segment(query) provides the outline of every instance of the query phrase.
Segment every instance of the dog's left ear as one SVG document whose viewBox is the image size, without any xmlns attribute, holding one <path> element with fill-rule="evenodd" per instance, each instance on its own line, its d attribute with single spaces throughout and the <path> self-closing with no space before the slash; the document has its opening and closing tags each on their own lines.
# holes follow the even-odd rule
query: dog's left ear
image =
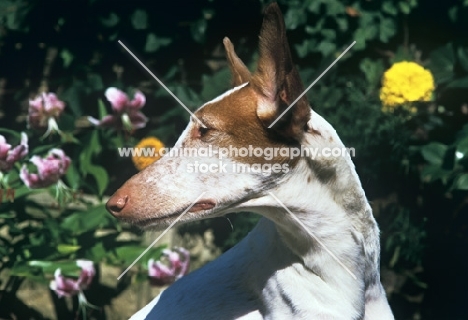
<svg viewBox="0 0 468 320">
<path fill-rule="evenodd" d="M 273 3 L 266 8 L 264 19 L 260 33 L 260 37 L 259 48 L 260 56 L 257 69 L 251 80 L 251 84 L 264 98 L 267 103 L 259 103 L 257 110 L 257 114 L 262 123 L 267 127 L 279 117 L 304 90 L 304 88 L 298 72 L 293 63 L 286 35 L 284 20 L 281 11 L 276 3 Z M 310 108 L 305 94 L 287 113 L 283 115 L 279 121 L 271 128 L 280 134 L 280 135 L 297 140 L 302 136 L 310 116 Z"/>
<path fill-rule="evenodd" d="M 235 51 L 234 52 L 234 47 L 232 43 L 229 38 L 226 37 L 222 40 L 225 47 L 228 62 L 232 75 L 232 86 L 238 86 L 249 81 L 251 77 L 251 73 L 242 61 L 237 55 Z"/>
</svg>

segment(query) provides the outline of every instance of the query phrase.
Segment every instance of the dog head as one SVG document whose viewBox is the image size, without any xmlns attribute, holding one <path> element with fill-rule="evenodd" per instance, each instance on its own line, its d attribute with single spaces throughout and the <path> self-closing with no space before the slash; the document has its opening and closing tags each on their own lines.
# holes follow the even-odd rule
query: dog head
<svg viewBox="0 0 468 320">
<path fill-rule="evenodd" d="M 142 227 L 164 228 L 182 214 L 181 222 L 212 217 L 246 208 L 251 200 L 265 195 L 267 191 L 285 179 L 298 163 L 299 157 L 286 154 L 285 148 L 299 147 L 308 126 L 311 111 L 306 96 L 302 97 L 283 115 L 286 110 L 304 90 L 300 77 L 292 61 L 283 18 L 278 6 L 274 3 L 266 7 L 259 43 L 259 58 L 257 70 L 252 74 L 236 54 L 228 37 L 223 40 L 226 51 L 234 88 L 200 107 L 196 112 L 174 147 L 177 153 L 168 154 L 128 180 L 108 201 L 107 208 L 116 217 Z M 273 127 L 268 127 L 280 117 Z"/>
</svg>

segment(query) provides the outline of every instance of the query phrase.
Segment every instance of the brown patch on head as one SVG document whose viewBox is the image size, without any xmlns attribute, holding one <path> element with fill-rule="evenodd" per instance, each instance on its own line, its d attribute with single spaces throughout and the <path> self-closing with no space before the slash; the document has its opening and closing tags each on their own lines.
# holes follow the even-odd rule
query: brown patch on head
<svg viewBox="0 0 468 320">
<path fill-rule="evenodd" d="M 265 127 L 257 116 L 257 107 L 259 99 L 259 94 L 249 85 L 235 91 L 218 101 L 208 103 L 194 114 L 208 127 L 202 135 L 200 131 L 201 127 L 197 125 L 193 130 L 197 130 L 197 134 L 191 134 L 191 137 L 195 137 L 202 143 L 210 144 L 217 147 L 234 148 L 247 148 L 251 145 L 254 148 L 279 148 L 285 148 L 300 147 L 297 141 L 290 140 Z M 289 157 L 282 156 L 278 153 L 271 160 L 267 160 L 263 157 L 243 157 L 233 155 L 232 159 L 245 163 L 253 164 L 254 163 L 286 163 L 295 164 L 299 158 L 290 160 Z"/>
<path fill-rule="evenodd" d="M 304 91 L 304 87 L 291 58 L 283 17 L 277 4 L 273 3 L 266 8 L 263 24 L 260 33 L 259 51 L 260 55 L 257 71 L 252 77 L 249 71 L 235 53 L 233 45 L 228 38 L 224 39 L 228 62 L 233 76 L 233 83 L 237 85 L 250 81 L 247 85 L 230 93 L 221 99 L 206 104 L 195 114 L 208 128 L 204 130 L 197 124 L 190 134 L 195 146 L 199 146 L 196 142 L 210 144 L 217 147 L 247 148 L 282 148 L 300 147 L 299 143 L 304 133 L 308 128 L 307 123 L 310 117 L 310 108 L 305 95 L 269 130 L 268 126 Z M 270 160 L 257 156 L 242 157 L 238 154 L 230 155 L 234 160 L 250 164 L 279 163 L 296 164 L 299 157 L 292 159 L 279 151 Z"/>
</svg>

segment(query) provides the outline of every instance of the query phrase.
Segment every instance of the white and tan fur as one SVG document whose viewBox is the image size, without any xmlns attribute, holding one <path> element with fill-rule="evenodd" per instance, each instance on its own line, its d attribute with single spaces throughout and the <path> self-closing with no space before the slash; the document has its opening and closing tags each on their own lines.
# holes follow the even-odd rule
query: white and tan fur
<svg viewBox="0 0 468 320">
<path fill-rule="evenodd" d="M 206 193 L 179 222 L 185 222 L 224 215 L 231 212 L 248 211 L 264 216 L 257 225 L 240 243 L 217 259 L 177 281 L 131 318 L 134 319 L 351 319 L 393 319 L 380 279 L 379 266 L 380 247 L 379 231 L 350 157 L 297 157 L 293 159 L 278 156 L 269 161 L 262 158 L 233 157 L 222 160 L 230 165 L 234 163 L 287 163 L 290 169 L 287 173 L 274 173 L 268 176 L 246 172 L 202 173 L 187 173 L 187 166 L 195 161 L 202 163 L 219 163 L 216 156 L 199 158 L 166 156 L 130 179 L 114 194 L 107 204 L 109 211 L 117 217 L 145 228 L 164 229 L 187 208 L 202 192 Z M 224 41 L 235 88 L 201 107 L 195 114 L 209 129 L 204 129 L 193 118 L 174 147 L 239 147 L 251 145 L 261 147 L 294 147 L 302 145 L 309 148 L 344 147 L 333 127 L 309 107 L 307 100 L 303 98 L 271 129 L 266 128 L 304 89 L 291 60 L 281 14 L 276 4 L 272 4 L 265 10 L 265 18 L 260 35 L 260 56 L 258 70 L 252 75 L 235 53 L 232 45 L 226 37 Z M 306 226 L 306 230 L 271 196 L 270 191 Z M 341 266 L 322 246 L 326 246 L 346 267 Z"/>
</svg>

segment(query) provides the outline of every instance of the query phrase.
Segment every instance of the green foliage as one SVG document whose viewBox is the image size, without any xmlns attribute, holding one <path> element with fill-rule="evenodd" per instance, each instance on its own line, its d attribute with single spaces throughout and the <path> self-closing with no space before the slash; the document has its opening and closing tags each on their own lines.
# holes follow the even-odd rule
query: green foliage
<svg viewBox="0 0 468 320">
<path fill-rule="evenodd" d="M 142 136 L 155 135 L 169 146 L 176 140 L 189 118 L 188 113 L 136 63 L 116 41 L 120 40 L 192 110 L 229 88 L 230 75 L 220 48 L 222 37 L 230 36 L 239 55 L 253 71 L 257 57 L 258 24 L 248 24 L 261 19 L 260 7 L 269 1 L 201 1 L 186 7 L 170 2 L 161 7 L 151 2 L 129 2 L 115 7 L 102 0 L 63 3 L 52 10 L 42 1 L 7 0 L 0 2 L 0 59 L 12 63 L 1 66 L 0 77 L 10 85 L 0 100 L 0 132 L 16 143 L 26 124 L 15 121 L 25 116 L 24 103 L 42 88 L 55 92 L 67 103 L 66 111 L 59 120 L 62 135 L 44 139 L 30 131 L 30 155 L 44 155 L 54 147 L 63 147 L 73 160 L 62 182 L 70 189 L 53 187 L 42 191 L 60 201 L 60 207 L 53 208 L 36 201 L 37 190 L 30 190 L 20 183 L 18 167 L 2 176 L 4 187 L 16 188 L 14 203 L 0 203 L 0 224 L 6 226 L 8 237 L 0 237 L 0 270 L 8 270 L 18 277 L 28 277 L 46 283 L 59 266 L 66 274 L 77 275 L 75 259 L 86 258 L 124 267 L 144 250 L 136 241 L 119 241 L 117 236 L 124 231 L 138 239 L 133 230 L 121 227 L 105 211 L 102 205 L 78 199 L 79 208 L 68 208 L 63 204 L 73 202 L 73 194 L 80 190 L 101 200 L 134 172 L 128 159 L 116 159 L 116 147 L 133 146 Z M 468 133 L 465 90 L 468 86 L 468 44 L 463 30 L 468 30 L 468 1 L 439 2 L 436 17 L 430 1 L 404 0 L 318 0 L 292 1 L 280 0 L 279 4 L 284 14 L 293 57 L 306 87 L 313 81 L 355 40 L 355 45 L 307 94 L 313 108 L 333 125 L 346 145 L 356 149 L 354 161 L 369 198 L 374 201 L 396 193 L 397 204 L 388 206 L 379 217 L 382 230 L 382 263 L 395 270 L 425 265 L 422 257 L 428 243 L 443 230 L 452 230 L 454 223 L 447 217 L 456 216 L 465 203 L 468 187 Z M 392 64 L 401 61 L 415 61 L 431 71 L 436 85 L 431 101 L 415 103 L 416 114 L 397 107 L 393 113 L 383 113 L 379 96 L 383 74 Z M 121 132 L 94 129 L 83 125 L 83 115 L 101 119 L 113 112 L 103 93 L 110 86 L 122 88 L 137 88 L 145 93 L 148 102 L 143 110 L 150 120 L 148 127 L 135 132 Z M 233 219 L 234 231 L 225 237 L 224 249 L 234 246 L 252 227 L 259 217 L 240 214 Z M 140 261 L 137 279 L 143 277 L 143 269 L 149 257 L 159 258 L 161 248 L 155 248 Z M 434 212 L 433 203 L 443 203 L 447 212 Z M 442 221 L 435 230 L 427 231 L 427 225 L 434 221 Z M 442 37 L 437 34 L 438 29 L 444 30 Z"/>
<path fill-rule="evenodd" d="M 421 171 L 421 177 L 422 181 L 427 182 L 441 181 L 447 187 L 447 191 L 462 190 L 468 190 L 468 125 L 465 125 L 457 135 L 457 137 L 453 143 L 449 145 L 438 142 L 432 142 L 426 145 L 413 149 L 420 152 L 423 158 L 427 163 Z"/>
<path fill-rule="evenodd" d="M 411 213 L 406 209 L 402 209 L 391 207 L 384 214 L 394 214 L 395 216 L 389 228 L 385 231 L 388 235 L 384 244 L 384 249 L 392 254 L 389 264 L 390 267 L 395 267 L 400 260 L 413 263 L 418 264 L 422 258 L 423 253 L 425 248 L 424 241 L 427 235 L 424 229 L 423 225 L 416 225 L 411 219 Z"/>
<path fill-rule="evenodd" d="M 373 3 L 366 1 L 341 1 L 309 0 L 307 1 L 281 1 L 288 8 L 285 14 L 285 22 L 288 29 L 304 32 L 304 42 L 295 46 L 300 57 L 304 57 L 308 54 L 318 52 L 325 56 L 335 54 L 355 40 L 354 50 L 365 50 L 369 43 L 376 40 L 386 43 L 397 33 L 396 23 L 401 17 L 409 14 L 418 4 L 417 0 L 405 1 L 386 0 Z"/>
</svg>

